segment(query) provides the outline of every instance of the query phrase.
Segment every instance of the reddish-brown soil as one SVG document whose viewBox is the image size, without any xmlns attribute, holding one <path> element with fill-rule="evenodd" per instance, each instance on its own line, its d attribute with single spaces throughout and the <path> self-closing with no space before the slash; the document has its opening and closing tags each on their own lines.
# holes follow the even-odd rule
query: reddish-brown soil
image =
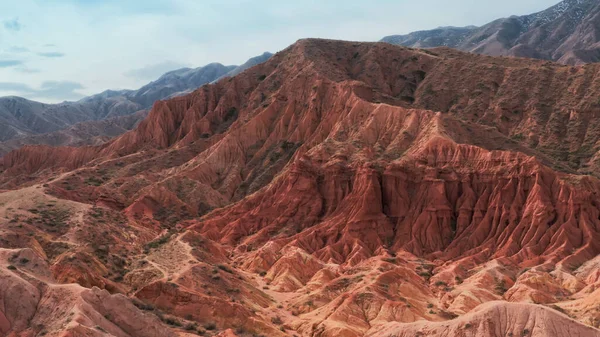
<svg viewBox="0 0 600 337">
<path fill-rule="evenodd" d="M 477 56 L 446 49 L 420 51 L 390 45 L 302 39 L 263 64 L 182 97 L 156 103 L 146 119 L 136 129 L 101 146 L 74 148 L 27 147 L 4 155 L 0 177 L 0 244 L 4 249 L 0 279 L 3 288 L 19 289 L 0 296 L 0 332 L 10 336 L 30 336 L 43 332 L 51 336 L 183 336 L 197 334 L 227 336 L 600 336 L 600 271 L 600 206 L 597 145 L 600 138 L 600 65 L 569 67 L 540 61 Z"/>
</svg>

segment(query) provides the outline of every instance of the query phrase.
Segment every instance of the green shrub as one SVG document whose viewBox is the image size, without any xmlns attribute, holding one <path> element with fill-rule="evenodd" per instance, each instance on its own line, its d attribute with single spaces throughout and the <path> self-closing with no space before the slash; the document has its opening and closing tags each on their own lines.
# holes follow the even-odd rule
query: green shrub
<svg viewBox="0 0 600 337">
<path fill-rule="evenodd" d="M 507 292 L 508 289 L 504 280 L 497 281 L 495 288 L 496 292 L 502 295 Z"/>
<path fill-rule="evenodd" d="M 207 330 L 211 331 L 216 329 L 216 323 L 212 322 L 208 322 L 204 324 L 204 328 Z"/>
<path fill-rule="evenodd" d="M 185 325 L 185 330 L 190 331 L 198 330 L 197 329 L 197 324 L 195 323 L 189 323 Z"/>
<path fill-rule="evenodd" d="M 221 264 L 217 265 L 218 268 L 228 273 L 233 273 L 233 271 L 227 266 L 223 264 Z"/>
</svg>

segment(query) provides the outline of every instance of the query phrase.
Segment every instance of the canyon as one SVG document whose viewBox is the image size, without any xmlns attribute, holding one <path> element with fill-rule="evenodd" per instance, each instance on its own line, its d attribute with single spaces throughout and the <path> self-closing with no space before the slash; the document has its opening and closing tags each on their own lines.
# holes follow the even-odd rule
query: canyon
<svg viewBox="0 0 600 337">
<path fill-rule="evenodd" d="M 26 145 L 0 158 L 0 290 L 0 334 L 7 336 L 334 336 L 600 336 L 600 206 L 598 166 L 600 162 L 600 65 L 570 66 L 543 60 L 475 55 L 447 48 L 415 49 L 388 44 L 303 39 L 255 66 L 184 95 L 156 102 L 136 128 L 102 144 L 73 147 Z"/>
</svg>

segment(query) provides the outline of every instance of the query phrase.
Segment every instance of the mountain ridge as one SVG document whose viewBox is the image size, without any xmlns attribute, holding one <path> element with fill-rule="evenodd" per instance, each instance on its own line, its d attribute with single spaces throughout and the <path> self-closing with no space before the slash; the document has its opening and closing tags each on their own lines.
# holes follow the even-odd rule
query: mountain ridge
<svg viewBox="0 0 600 337">
<path fill-rule="evenodd" d="M 219 63 L 213 63 L 197 68 L 183 68 L 165 73 L 158 79 L 147 84 L 136 90 L 107 90 L 101 93 L 83 98 L 77 101 L 54 104 L 41 103 L 15 96 L 0 97 L 0 156 L 24 144 L 33 144 L 38 143 L 58 146 L 65 145 L 90 144 L 94 142 L 93 137 L 101 136 L 97 140 L 118 135 L 115 129 L 105 135 L 95 133 L 89 135 L 89 140 L 81 131 L 87 129 L 101 130 L 105 119 L 113 119 L 125 127 L 123 131 L 128 130 L 127 126 L 133 127 L 136 123 L 131 123 L 131 118 L 118 118 L 127 115 L 138 116 L 138 122 L 144 114 L 139 111 L 148 110 L 155 101 L 184 94 L 205 84 L 227 77 L 248 67 L 267 60 L 272 54 L 265 53 L 251 59 L 241 66 L 225 66 Z M 74 128 L 68 128 L 75 124 L 79 125 Z"/>
<path fill-rule="evenodd" d="M 224 336 L 245 336 L 249 334 L 356 337 L 401 334 L 476 336 L 502 334 L 560 337 L 566 333 L 588 337 L 600 336 L 597 292 L 600 245 L 598 155 L 600 140 L 600 121 L 595 114 L 600 88 L 593 79 L 600 75 L 600 64 L 571 67 L 533 59 L 488 57 L 444 48 L 417 50 L 386 44 L 304 39 L 228 80 L 204 86 L 187 95 L 156 102 L 145 120 L 133 130 L 102 145 L 76 148 L 28 146 L 2 157 L 0 168 L 0 219 L 7 227 L 0 256 L 4 283 L 21 285 L 9 302 L 37 303 L 37 297 L 48 298 L 19 317 L 10 316 L 2 331 L 38 333 L 41 327 L 26 322 L 53 322 L 43 327 L 53 334 L 122 329 L 122 336 L 185 334 L 194 331 Z M 56 287 L 30 288 L 33 267 L 45 284 L 79 283 L 101 299 L 117 301 L 127 295 L 138 309 L 126 305 L 117 316 L 114 306 L 100 307 L 78 285 L 64 290 L 75 303 L 55 301 Z M 47 318 L 48 308 L 56 305 L 78 319 L 66 325 L 67 315 L 53 321 Z M 145 317 L 149 331 L 131 329 L 125 322 L 133 317 Z M 82 303 L 93 303 L 88 320 L 80 320 L 77 308 Z M 68 221 L 58 216 L 69 213 Z"/>
<path fill-rule="evenodd" d="M 565 0 L 547 9 L 532 14 L 498 19 L 480 27 L 471 26 L 462 28 L 458 27 L 439 28 L 432 30 L 415 32 L 405 35 L 393 35 L 385 37 L 380 41 L 412 47 L 428 48 L 442 46 L 450 47 L 465 51 L 495 56 L 511 56 L 536 58 L 550 60 L 571 65 L 576 65 L 600 61 L 600 41 L 596 35 L 594 28 L 600 20 L 600 4 L 593 0 Z"/>
</svg>

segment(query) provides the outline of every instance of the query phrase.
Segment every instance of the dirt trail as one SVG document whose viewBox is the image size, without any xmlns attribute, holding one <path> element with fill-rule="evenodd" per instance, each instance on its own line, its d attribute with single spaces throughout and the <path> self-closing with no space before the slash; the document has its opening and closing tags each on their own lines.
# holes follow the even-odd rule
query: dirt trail
<svg viewBox="0 0 600 337">
<path fill-rule="evenodd" d="M 163 273 L 163 279 L 169 280 L 177 278 L 191 268 L 198 262 L 191 252 L 192 247 L 181 239 L 185 233 L 181 233 L 176 236 L 172 237 L 168 242 L 151 252 L 145 259 L 154 267 Z"/>
</svg>

